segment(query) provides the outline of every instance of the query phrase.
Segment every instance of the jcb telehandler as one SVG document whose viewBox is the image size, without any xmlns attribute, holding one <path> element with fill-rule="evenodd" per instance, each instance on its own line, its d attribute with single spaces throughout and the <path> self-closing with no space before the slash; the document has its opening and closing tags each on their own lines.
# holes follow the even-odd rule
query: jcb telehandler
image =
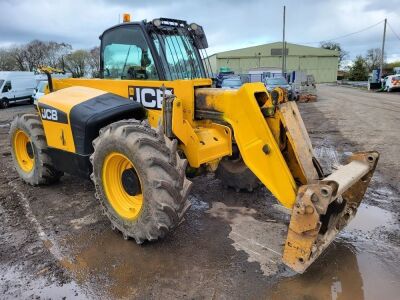
<svg viewBox="0 0 400 300">
<path fill-rule="evenodd" d="M 237 90 L 212 89 L 211 68 L 203 50 L 208 47 L 202 26 L 179 20 L 161 18 L 146 22 L 124 22 L 106 30 L 101 36 L 101 79 L 52 79 L 49 71 L 49 92 L 38 101 L 38 114 L 19 115 L 12 121 L 10 133 L 13 157 L 16 169 L 23 180 L 32 185 L 49 184 L 59 180 L 64 172 L 92 178 L 95 186 L 96 196 L 113 227 L 121 231 L 125 239 L 132 238 L 138 243 L 157 240 L 180 223 L 191 203 L 188 199 L 191 183 L 186 177 L 188 172 L 195 175 L 202 169 L 214 171 L 225 186 L 251 191 L 261 183 L 271 192 L 282 205 L 291 210 L 291 218 L 283 254 L 283 262 L 294 270 L 301 273 L 316 259 L 355 215 L 375 169 L 379 156 L 375 151 L 355 153 L 351 156 L 347 165 L 340 166 L 332 175 L 324 174 L 316 158 L 307 132 L 295 102 L 288 102 L 283 90 L 277 89 L 269 94 L 262 83 L 245 84 Z"/>
</svg>

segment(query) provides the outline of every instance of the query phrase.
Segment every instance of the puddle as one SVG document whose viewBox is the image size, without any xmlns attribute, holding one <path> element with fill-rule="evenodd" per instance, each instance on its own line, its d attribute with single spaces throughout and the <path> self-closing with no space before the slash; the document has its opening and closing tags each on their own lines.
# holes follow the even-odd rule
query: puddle
<svg viewBox="0 0 400 300">
<path fill-rule="evenodd" d="M 397 254 L 399 250 L 397 246 L 388 245 L 384 239 L 380 239 L 377 230 L 382 229 L 394 231 L 399 230 L 394 215 L 390 212 L 374 206 L 362 204 L 359 208 L 356 216 L 339 236 L 336 240 L 314 263 L 305 273 L 281 280 L 272 288 L 271 299 L 330 299 L 334 300 L 379 299 L 397 299 L 400 292 L 400 264 Z M 354 241 L 350 244 L 342 239 L 346 237 L 352 237 Z M 394 261 L 391 257 L 396 257 Z"/>
<path fill-rule="evenodd" d="M 363 232 L 369 232 L 379 228 L 385 227 L 387 229 L 392 229 L 396 227 L 394 223 L 395 223 L 395 219 L 392 213 L 375 206 L 365 205 L 361 204 L 355 217 L 348 225 L 346 228 L 346 231 L 359 230 Z"/>
<path fill-rule="evenodd" d="M 120 233 L 107 229 L 92 239 L 88 239 L 86 234 L 81 235 L 68 242 L 75 254 L 60 263 L 74 275 L 76 282 L 96 294 L 97 299 L 130 299 L 138 297 L 145 298 L 190 298 L 200 295 L 205 298 L 212 298 L 213 290 L 204 288 L 213 284 L 222 272 L 222 267 L 218 267 L 219 262 L 206 256 L 206 252 L 218 253 L 218 249 L 209 248 L 204 250 L 204 245 L 197 245 L 195 250 L 190 243 L 175 241 L 169 243 L 165 240 L 154 243 L 149 243 L 140 246 L 131 241 L 123 241 Z"/>
<path fill-rule="evenodd" d="M 272 289 L 267 298 L 276 299 L 330 299 L 334 300 L 383 299 L 397 299 L 400 292 L 399 270 L 394 266 L 387 264 L 380 258 L 379 254 L 374 254 L 363 252 L 358 252 L 354 246 L 343 242 L 337 242 L 330 246 L 325 255 L 319 259 L 303 274 L 284 279 L 278 282 Z"/>
<path fill-rule="evenodd" d="M 86 299 L 91 298 L 74 282 L 62 284 L 49 283 L 44 279 L 40 277 L 32 278 L 28 278 L 25 273 L 14 268 L 6 268 L 1 272 L 0 285 L 4 291 L 6 289 L 7 294 L 14 299 Z"/>
</svg>

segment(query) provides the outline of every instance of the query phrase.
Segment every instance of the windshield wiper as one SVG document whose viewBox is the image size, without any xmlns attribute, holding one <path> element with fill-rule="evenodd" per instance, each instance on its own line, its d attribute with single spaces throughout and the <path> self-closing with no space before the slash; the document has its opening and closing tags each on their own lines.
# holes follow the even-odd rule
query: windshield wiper
<svg viewBox="0 0 400 300">
<path fill-rule="evenodd" d="M 121 80 L 122 78 L 122 77 L 124 73 L 125 67 L 126 69 L 127 62 L 130 52 L 132 46 L 130 45 L 128 50 L 126 58 L 124 64 L 121 75 Z"/>
</svg>

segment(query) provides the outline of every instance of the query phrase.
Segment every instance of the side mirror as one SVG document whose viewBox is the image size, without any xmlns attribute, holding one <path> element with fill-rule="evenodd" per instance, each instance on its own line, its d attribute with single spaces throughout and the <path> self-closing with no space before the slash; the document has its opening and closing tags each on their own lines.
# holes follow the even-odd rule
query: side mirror
<svg viewBox="0 0 400 300">
<path fill-rule="evenodd" d="M 197 24 L 193 23 L 189 25 L 192 33 L 193 35 L 194 41 L 198 49 L 204 49 L 208 48 L 208 42 L 204 31 L 202 26 L 201 26 Z"/>
</svg>

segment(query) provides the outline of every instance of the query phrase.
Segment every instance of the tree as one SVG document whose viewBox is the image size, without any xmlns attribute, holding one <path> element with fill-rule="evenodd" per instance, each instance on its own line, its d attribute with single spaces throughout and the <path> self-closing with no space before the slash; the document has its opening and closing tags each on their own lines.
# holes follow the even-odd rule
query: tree
<svg viewBox="0 0 400 300">
<path fill-rule="evenodd" d="M 19 46 L 15 45 L 11 47 L 10 47 L 9 51 L 15 62 L 16 66 L 16 68 L 15 69 L 19 71 L 27 71 L 27 67 L 26 63 L 25 54 L 23 47 L 24 46 Z"/>
<path fill-rule="evenodd" d="M 97 46 L 97 47 L 92 48 L 89 52 L 88 62 L 91 76 L 95 78 L 99 78 L 100 76 L 100 47 Z"/>
<path fill-rule="evenodd" d="M 47 54 L 48 51 L 46 43 L 39 40 L 34 40 L 26 44 L 23 48 L 23 56 L 24 56 L 28 71 L 33 71 L 39 67 L 45 65 Z"/>
<path fill-rule="evenodd" d="M 88 51 L 84 50 L 77 50 L 65 56 L 65 70 L 71 73 L 74 78 L 84 77 L 87 73 L 89 65 L 89 59 L 90 55 Z"/>
<path fill-rule="evenodd" d="M 0 51 L 0 70 L 7 71 L 11 71 L 18 70 L 18 67 L 16 62 L 12 54 L 9 49 L 3 48 L 1 48 Z"/>
<path fill-rule="evenodd" d="M 51 41 L 47 43 L 47 53 L 45 63 L 45 65 L 64 70 L 65 66 L 65 64 L 64 57 L 69 54 L 72 50 L 72 46 L 66 43 L 59 43 Z"/>
<path fill-rule="evenodd" d="M 399 68 L 400 66 L 400 60 L 396 61 L 392 61 L 394 62 L 384 64 L 383 74 L 392 74 L 394 70 L 394 68 Z"/>
<path fill-rule="evenodd" d="M 339 52 L 339 60 L 338 64 L 339 68 L 344 59 L 346 59 L 348 56 L 348 52 L 342 49 L 341 45 L 338 43 L 333 42 L 323 41 L 320 45 L 321 48 L 329 50 L 334 50 Z"/>
<path fill-rule="evenodd" d="M 60 69 L 64 69 L 64 56 L 71 52 L 72 47 L 68 44 L 64 43 L 58 43 L 53 41 L 47 42 L 38 40 L 34 40 L 24 45 L 15 45 L 8 48 L 4 48 L 0 49 L 0 70 L 34 71 L 43 66 L 48 66 Z"/>
<path fill-rule="evenodd" d="M 367 53 L 365 57 L 366 64 L 369 72 L 370 72 L 375 69 L 379 69 L 382 55 L 382 52 L 380 48 L 372 48 L 367 50 Z"/>
<path fill-rule="evenodd" d="M 65 70 L 72 73 L 73 77 L 80 77 L 87 76 L 100 77 L 100 47 L 95 47 L 89 50 L 80 50 L 72 51 L 72 46 L 66 43 L 61 43 L 50 41 L 33 40 L 28 43 L 20 45 L 15 45 L 5 48 L 0 48 L 0 71 L 16 70 L 17 71 L 37 71 L 38 67 L 47 66 L 58 69 Z"/>
<path fill-rule="evenodd" d="M 357 56 L 349 72 L 349 79 L 353 81 L 364 81 L 368 79 L 368 70 L 366 62 L 364 58 L 360 55 L 358 56 Z"/>
</svg>

